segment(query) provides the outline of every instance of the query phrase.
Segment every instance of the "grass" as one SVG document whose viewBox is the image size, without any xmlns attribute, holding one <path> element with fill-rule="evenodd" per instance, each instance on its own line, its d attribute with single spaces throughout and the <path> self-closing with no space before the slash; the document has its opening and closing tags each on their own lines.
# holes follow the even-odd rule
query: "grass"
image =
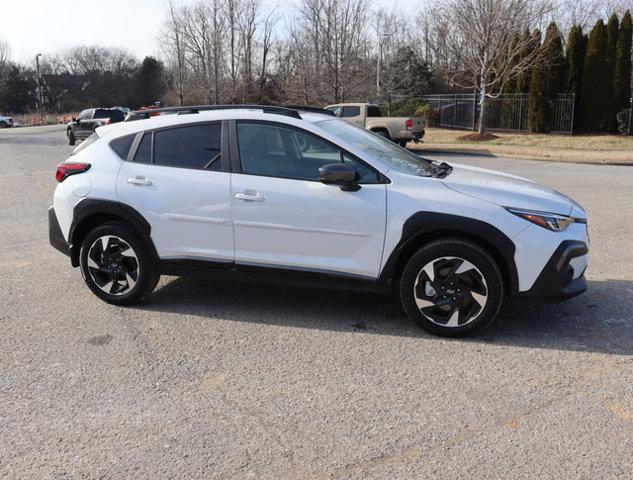
<svg viewBox="0 0 633 480">
<path fill-rule="evenodd" d="M 620 135 L 567 135 L 503 133 L 493 132 L 498 138 L 486 141 L 470 141 L 460 138 L 472 132 L 465 131 L 431 128 L 427 128 L 423 144 L 409 144 L 413 150 L 439 150 L 472 151 L 483 152 L 497 156 L 504 156 L 540 160 L 613 164 L 633 164 L 633 138 Z"/>
</svg>

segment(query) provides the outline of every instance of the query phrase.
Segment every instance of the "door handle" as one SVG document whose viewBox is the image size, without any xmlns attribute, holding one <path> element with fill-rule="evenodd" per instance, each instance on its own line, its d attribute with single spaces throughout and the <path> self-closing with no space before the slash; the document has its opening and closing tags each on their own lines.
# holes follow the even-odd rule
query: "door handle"
<svg viewBox="0 0 633 480">
<path fill-rule="evenodd" d="M 247 192 L 240 193 L 236 193 L 235 196 L 236 199 L 249 202 L 263 202 L 266 200 L 265 199 L 262 195 L 257 192 L 252 193 L 247 191 Z"/>
<path fill-rule="evenodd" d="M 144 177 L 140 176 L 136 176 L 138 177 L 132 177 L 127 179 L 127 183 L 134 185 L 143 186 L 151 186 L 152 182 Z"/>
</svg>

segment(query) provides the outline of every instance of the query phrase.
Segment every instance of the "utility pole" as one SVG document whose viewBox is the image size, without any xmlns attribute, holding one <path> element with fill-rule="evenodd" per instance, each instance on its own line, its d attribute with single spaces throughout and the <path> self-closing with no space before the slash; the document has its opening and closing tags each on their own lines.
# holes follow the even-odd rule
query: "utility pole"
<svg viewBox="0 0 633 480">
<path fill-rule="evenodd" d="M 42 124 L 44 123 L 43 102 L 43 98 L 41 80 L 40 70 L 39 57 L 43 55 L 40 53 L 38 53 L 35 58 L 36 62 L 36 67 L 38 98 L 38 103 L 40 118 Z"/>
</svg>

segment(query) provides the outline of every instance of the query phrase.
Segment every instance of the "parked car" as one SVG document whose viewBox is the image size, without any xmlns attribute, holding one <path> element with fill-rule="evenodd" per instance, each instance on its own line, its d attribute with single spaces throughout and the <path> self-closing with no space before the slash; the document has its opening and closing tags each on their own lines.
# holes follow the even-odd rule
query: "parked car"
<svg viewBox="0 0 633 480">
<path fill-rule="evenodd" d="M 363 127 L 383 137 L 393 141 L 404 147 L 410 141 L 418 142 L 423 137 L 425 132 L 422 119 L 414 117 L 384 117 L 379 106 L 367 103 L 346 103 L 326 106 L 325 108 L 331 111 L 338 117 L 349 122 Z"/>
<path fill-rule="evenodd" d="M 50 243 L 70 257 L 72 267 L 79 267 L 88 287 L 102 300 L 117 305 L 133 304 L 146 298 L 156 285 L 161 274 L 184 275 L 203 272 L 271 281 L 276 280 L 396 294 L 412 321 L 434 334 L 454 336 L 469 334 L 488 326 L 496 318 L 504 298 L 554 303 L 584 292 L 588 250 L 587 218 L 583 209 L 568 197 L 535 182 L 504 173 L 475 167 L 429 161 L 357 126 L 323 114 L 276 107 L 219 107 L 162 109 L 161 113 L 182 113 L 150 117 L 148 112 L 134 114 L 140 119 L 98 128 L 56 171 L 57 186 L 49 213 Z"/>
<path fill-rule="evenodd" d="M 0 128 L 12 128 L 14 125 L 14 121 L 12 117 L 11 117 L 0 115 Z"/>
<path fill-rule="evenodd" d="M 83 110 L 77 117 L 72 119 L 67 125 L 67 137 L 70 146 L 75 145 L 77 140 L 84 140 L 90 136 L 98 127 L 113 123 L 122 122 L 125 118 L 127 111 L 118 107 L 112 108 L 94 108 Z"/>
</svg>

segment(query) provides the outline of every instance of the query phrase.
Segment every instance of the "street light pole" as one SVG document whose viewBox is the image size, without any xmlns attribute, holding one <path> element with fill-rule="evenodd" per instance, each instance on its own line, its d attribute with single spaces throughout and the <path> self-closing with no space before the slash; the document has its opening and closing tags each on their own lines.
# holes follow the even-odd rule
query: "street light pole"
<svg viewBox="0 0 633 480">
<path fill-rule="evenodd" d="M 43 98 L 41 80 L 40 70 L 39 57 L 43 55 L 40 53 L 38 53 L 35 58 L 36 62 L 36 68 L 38 97 L 38 104 L 40 116 L 41 123 L 44 124 L 43 103 Z"/>
</svg>

